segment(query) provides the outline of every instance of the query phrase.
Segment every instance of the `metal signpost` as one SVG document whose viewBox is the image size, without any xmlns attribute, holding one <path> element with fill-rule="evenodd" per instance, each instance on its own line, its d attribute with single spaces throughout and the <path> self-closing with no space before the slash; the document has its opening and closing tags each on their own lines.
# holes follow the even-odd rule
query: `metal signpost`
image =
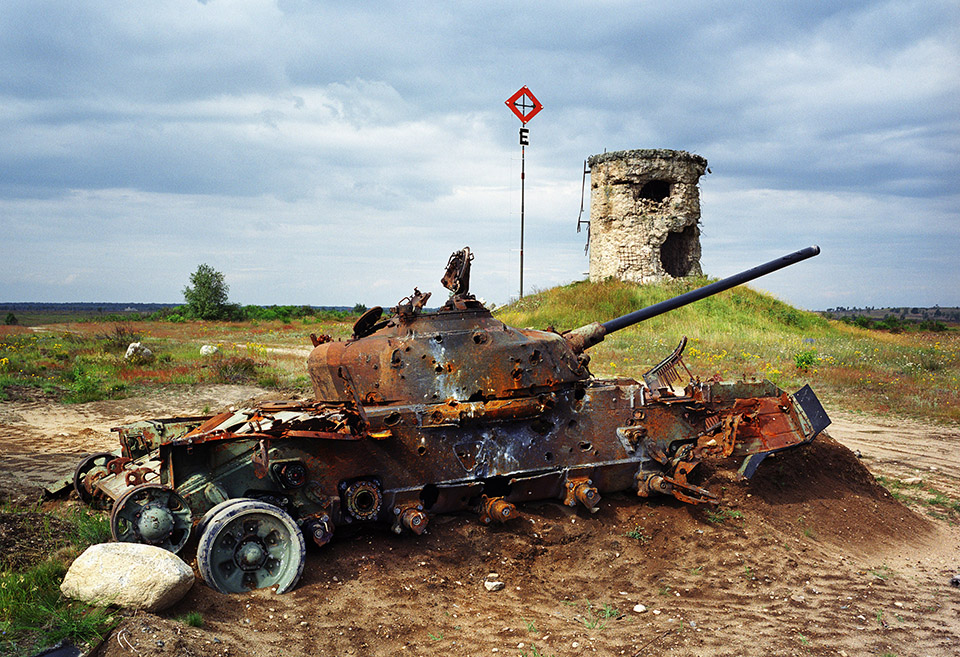
<svg viewBox="0 0 960 657">
<path fill-rule="evenodd" d="M 520 298 L 523 298 L 523 273 L 524 239 L 525 181 L 525 148 L 529 143 L 529 130 L 525 125 L 544 108 L 527 86 L 523 86 L 504 102 L 522 122 L 519 134 L 521 149 L 521 217 L 520 248 Z"/>
</svg>

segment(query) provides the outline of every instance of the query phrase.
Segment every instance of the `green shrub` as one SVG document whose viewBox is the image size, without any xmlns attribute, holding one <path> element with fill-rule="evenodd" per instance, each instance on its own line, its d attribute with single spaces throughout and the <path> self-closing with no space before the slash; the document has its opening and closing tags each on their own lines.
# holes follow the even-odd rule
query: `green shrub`
<svg viewBox="0 0 960 657">
<path fill-rule="evenodd" d="M 257 363 L 252 358 L 246 357 L 234 356 L 217 359 L 211 363 L 210 367 L 213 373 L 212 377 L 215 381 L 223 383 L 243 383 L 253 381 L 257 376 Z"/>
<path fill-rule="evenodd" d="M 806 372 L 815 366 L 817 362 L 817 354 L 815 350 L 806 350 L 794 354 L 793 358 L 795 366 L 799 371 Z"/>
</svg>

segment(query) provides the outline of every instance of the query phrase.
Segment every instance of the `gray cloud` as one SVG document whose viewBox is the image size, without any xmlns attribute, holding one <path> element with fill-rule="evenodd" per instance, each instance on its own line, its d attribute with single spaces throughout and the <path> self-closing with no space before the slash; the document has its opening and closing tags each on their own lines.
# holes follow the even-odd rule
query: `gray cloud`
<svg viewBox="0 0 960 657">
<path fill-rule="evenodd" d="M 705 270 L 720 276 L 817 241 L 825 248 L 821 257 L 763 283 L 800 306 L 960 304 L 954 255 L 960 246 L 957 170 L 960 163 L 960 11 L 952 2 L 760 3 L 500 3 L 407 7 L 386 3 L 342 4 L 302 1 L 168 2 L 142 4 L 7 2 L 0 5 L 0 224 L 4 240 L 0 285 L 7 300 L 179 300 L 184 280 L 200 261 L 225 271 L 233 298 L 245 303 L 389 303 L 438 277 L 449 251 L 469 243 L 477 253 L 474 288 L 498 303 L 516 294 L 519 238 L 519 124 L 502 103 L 521 84 L 529 84 L 547 108 L 533 121 L 527 159 L 526 289 L 580 279 L 587 266 L 575 227 L 583 159 L 601 151 L 643 147 L 681 148 L 705 155 L 715 173 L 702 181 Z"/>
</svg>

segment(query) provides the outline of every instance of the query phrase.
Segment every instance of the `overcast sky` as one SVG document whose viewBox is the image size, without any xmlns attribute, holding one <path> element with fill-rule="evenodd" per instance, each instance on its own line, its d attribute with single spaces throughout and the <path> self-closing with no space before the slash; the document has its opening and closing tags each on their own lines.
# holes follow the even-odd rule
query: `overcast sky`
<svg viewBox="0 0 960 657">
<path fill-rule="evenodd" d="M 722 277 L 816 242 L 823 254 L 753 284 L 806 309 L 843 305 L 960 305 L 960 2 L 935 0 L 882 2 L 519 2 L 447 3 L 173 0 L 138 2 L 2 0 L 0 16 L 0 301 L 180 302 L 190 273 L 203 262 L 225 273 L 232 302 L 265 304 L 392 305 L 416 286 L 445 298 L 439 279 L 450 252 L 469 244 L 475 255 L 471 289 L 489 302 L 506 303 L 519 289 L 520 124 L 503 103 L 521 85 L 528 85 L 546 108 L 531 121 L 527 162 L 524 292 L 585 278 L 584 233 L 576 233 L 584 158 L 608 150 L 663 148 L 688 150 L 707 158 L 712 173 L 701 179 L 703 270 Z"/>
</svg>

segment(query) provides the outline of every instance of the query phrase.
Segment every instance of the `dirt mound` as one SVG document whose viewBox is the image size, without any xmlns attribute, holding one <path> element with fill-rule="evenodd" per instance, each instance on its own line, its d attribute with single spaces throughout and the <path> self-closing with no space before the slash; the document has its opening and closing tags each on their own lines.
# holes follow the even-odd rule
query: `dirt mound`
<svg viewBox="0 0 960 657">
<path fill-rule="evenodd" d="M 728 462 L 713 470 L 707 482 L 710 488 L 725 487 L 723 504 L 762 515 L 766 523 L 781 530 L 799 524 L 807 534 L 815 533 L 825 540 L 863 555 L 896 545 L 904 535 L 925 536 L 933 530 L 933 523 L 902 505 L 882 486 L 853 452 L 824 433 L 810 444 L 770 456 L 762 463 L 750 482 L 736 481 L 735 470 L 738 464 Z"/>
</svg>

